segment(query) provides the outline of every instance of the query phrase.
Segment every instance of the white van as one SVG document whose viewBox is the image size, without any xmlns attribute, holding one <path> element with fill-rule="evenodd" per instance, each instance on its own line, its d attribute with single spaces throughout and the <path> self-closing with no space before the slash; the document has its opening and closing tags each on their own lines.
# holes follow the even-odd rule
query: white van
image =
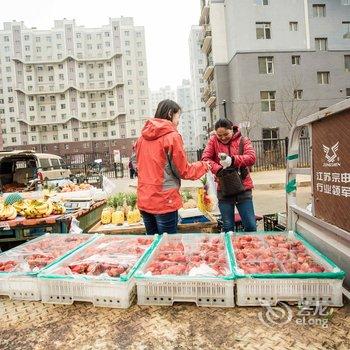
<svg viewBox="0 0 350 350">
<path fill-rule="evenodd" d="M 69 178 L 71 173 L 65 164 L 62 158 L 56 155 L 41 153 L 37 153 L 33 151 L 23 150 L 15 150 L 17 151 L 5 152 L 0 152 L 0 185 L 3 191 L 7 188 L 15 187 L 24 187 L 28 185 L 31 180 L 38 179 L 42 181 L 51 180 L 57 180 Z"/>
</svg>

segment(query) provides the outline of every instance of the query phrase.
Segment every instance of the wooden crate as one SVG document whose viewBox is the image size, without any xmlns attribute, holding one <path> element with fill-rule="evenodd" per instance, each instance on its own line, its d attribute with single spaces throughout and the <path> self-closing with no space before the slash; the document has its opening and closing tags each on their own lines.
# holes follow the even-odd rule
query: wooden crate
<svg viewBox="0 0 350 350">
<path fill-rule="evenodd" d="M 129 225 L 124 225 L 120 226 L 114 225 L 103 225 L 100 221 L 90 229 L 89 233 L 117 234 L 146 234 L 146 229 L 143 224 Z M 206 217 L 211 221 L 205 223 L 201 223 L 181 224 L 178 225 L 178 233 L 213 233 L 217 232 L 217 220 L 209 213 L 205 213 Z"/>
</svg>

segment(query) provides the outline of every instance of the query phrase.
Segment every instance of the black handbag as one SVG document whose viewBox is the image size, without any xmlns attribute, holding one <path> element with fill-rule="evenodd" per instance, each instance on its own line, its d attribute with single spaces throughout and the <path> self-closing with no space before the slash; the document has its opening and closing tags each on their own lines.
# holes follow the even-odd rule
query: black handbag
<svg viewBox="0 0 350 350">
<path fill-rule="evenodd" d="M 236 195 L 245 191 L 245 188 L 242 181 L 248 174 L 246 167 L 242 168 L 234 167 L 229 167 L 224 169 L 219 172 L 218 177 L 219 182 L 222 196 L 225 197 L 231 197 Z M 241 137 L 239 148 L 239 155 L 243 155 L 243 137 Z M 230 144 L 228 147 L 228 153 L 231 157 L 230 148 Z"/>
</svg>

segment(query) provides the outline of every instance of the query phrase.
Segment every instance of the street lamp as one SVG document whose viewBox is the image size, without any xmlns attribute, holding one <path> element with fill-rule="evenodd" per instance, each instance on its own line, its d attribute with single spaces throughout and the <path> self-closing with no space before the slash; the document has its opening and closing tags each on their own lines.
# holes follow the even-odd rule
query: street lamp
<svg viewBox="0 0 350 350">
<path fill-rule="evenodd" d="M 226 100 L 222 100 L 222 104 L 224 108 L 224 116 L 226 120 L 227 118 L 226 103 Z"/>
</svg>

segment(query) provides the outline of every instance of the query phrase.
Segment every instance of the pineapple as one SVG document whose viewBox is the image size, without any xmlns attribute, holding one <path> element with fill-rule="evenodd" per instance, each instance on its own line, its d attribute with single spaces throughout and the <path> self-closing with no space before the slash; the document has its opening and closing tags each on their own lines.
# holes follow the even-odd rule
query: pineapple
<svg viewBox="0 0 350 350">
<path fill-rule="evenodd" d="M 124 223 L 124 212 L 120 210 L 117 210 L 113 212 L 112 217 L 112 224 L 119 225 L 123 225 Z"/>
<path fill-rule="evenodd" d="M 137 195 L 134 193 L 130 193 L 126 198 L 126 204 L 132 209 L 128 211 L 127 216 L 127 220 L 129 224 L 136 223 L 140 221 L 141 220 L 141 216 L 139 210 L 137 209 L 135 209 L 137 200 Z"/>
<path fill-rule="evenodd" d="M 110 224 L 112 220 L 112 216 L 113 208 L 109 207 L 105 208 L 104 208 L 101 215 L 101 223 L 104 224 Z"/>
</svg>

